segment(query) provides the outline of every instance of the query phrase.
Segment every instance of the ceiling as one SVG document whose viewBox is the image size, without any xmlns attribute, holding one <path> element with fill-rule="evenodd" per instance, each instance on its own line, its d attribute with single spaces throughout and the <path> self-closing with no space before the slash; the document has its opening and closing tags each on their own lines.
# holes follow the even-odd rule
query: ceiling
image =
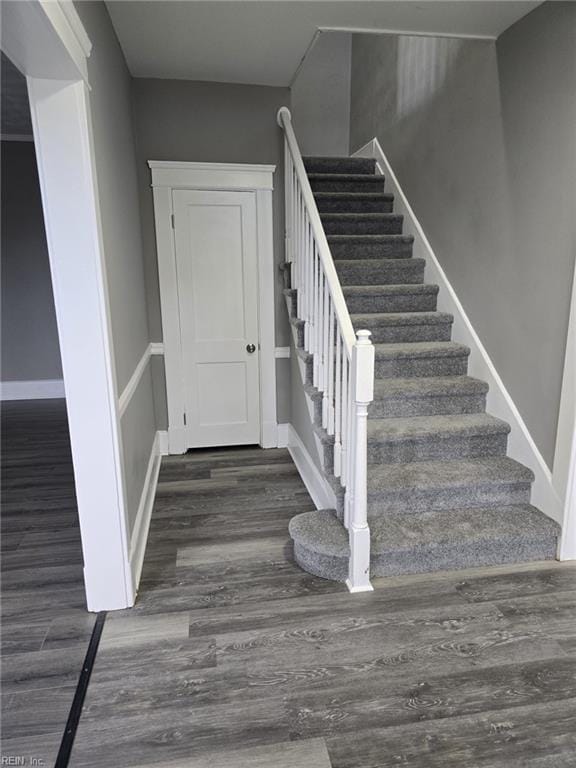
<svg viewBox="0 0 576 768">
<path fill-rule="evenodd" d="M 213 0 L 177 2 L 173 0 L 108 0 L 107 7 L 131 72 L 134 77 L 170 78 L 285 86 L 290 84 L 318 29 L 362 30 L 495 38 L 516 21 L 537 6 L 540 2 L 464 0 L 445 2 L 406 0 L 391 2 L 387 0 L 292 1 L 276 0 Z"/>
</svg>

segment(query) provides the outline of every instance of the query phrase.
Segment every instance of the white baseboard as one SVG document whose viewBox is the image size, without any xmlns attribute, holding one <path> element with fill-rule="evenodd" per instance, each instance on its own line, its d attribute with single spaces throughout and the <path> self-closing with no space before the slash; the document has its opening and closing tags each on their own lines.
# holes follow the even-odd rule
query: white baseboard
<svg viewBox="0 0 576 768">
<path fill-rule="evenodd" d="M 161 456 L 169 455 L 169 445 L 168 430 L 163 430 L 157 432 L 159 443 L 159 448 Z"/>
<path fill-rule="evenodd" d="M 289 444 L 289 431 L 291 427 L 291 423 L 283 423 L 277 425 L 277 429 L 278 445 L 279 448 L 287 448 Z"/>
<path fill-rule="evenodd" d="M 23 381 L 6 381 L 0 383 L 0 400 L 4 401 L 13 400 L 25 400 L 42 399 L 65 398 L 64 380 L 60 379 L 47 379 L 45 380 Z"/>
<path fill-rule="evenodd" d="M 278 425 L 287 428 L 287 446 L 290 454 L 309 493 L 317 509 L 334 509 L 336 505 L 336 499 L 333 491 L 323 474 L 316 465 L 292 424 Z"/>
<path fill-rule="evenodd" d="M 168 432 L 158 431 L 153 442 L 145 479 L 135 522 L 130 541 L 129 560 L 135 599 L 141 574 L 155 496 L 162 455 L 167 455 Z"/>
<path fill-rule="evenodd" d="M 426 259 L 426 281 L 440 285 L 438 309 L 454 315 L 453 334 L 454 340 L 469 347 L 471 351 L 469 361 L 469 374 L 490 384 L 487 402 L 488 412 L 508 422 L 512 428 L 508 443 L 508 456 L 529 467 L 534 473 L 535 479 L 532 489 L 532 503 L 549 516 L 561 524 L 563 516 L 563 506 L 553 484 L 552 474 L 531 436 L 527 427 L 457 296 L 454 289 L 441 266 L 376 137 L 352 155 L 358 157 L 370 157 L 376 159 L 379 172 L 385 174 L 387 190 L 395 195 L 395 212 L 404 215 L 404 232 L 414 236 L 413 256 Z"/>
</svg>

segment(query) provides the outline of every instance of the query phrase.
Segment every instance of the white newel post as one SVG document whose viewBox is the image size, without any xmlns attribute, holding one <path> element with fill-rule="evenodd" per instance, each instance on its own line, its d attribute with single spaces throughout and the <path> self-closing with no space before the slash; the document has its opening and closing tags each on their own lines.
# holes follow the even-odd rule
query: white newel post
<svg viewBox="0 0 576 768">
<path fill-rule="evenodd" d="M 351 592 L 369 591 L 373 589 L 370 583 L 370 533 L 367 516 L 367 426 L 368 406 L 373 399 L 374 363 L 374 348 L 370 340 L 370 332 L 366 330 L 357 331 L 357 340 L 354 346 L 352 359 L 353 413 L 352 438 L 354 484 L 348 514 L 348 524 L 350 548 L 349 575 L 346 583 Z"/>
</svg>

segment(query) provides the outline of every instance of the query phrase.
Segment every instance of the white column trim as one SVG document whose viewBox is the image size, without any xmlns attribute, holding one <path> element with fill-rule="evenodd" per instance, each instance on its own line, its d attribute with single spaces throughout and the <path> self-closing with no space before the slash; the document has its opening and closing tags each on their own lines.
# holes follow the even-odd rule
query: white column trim
<svg viewBox="0 0 576 768">
<path fill-rule="evenodd" d="M 576 268 L 573 281 L 562 385 L 558 419 L 558 424 L 553 469 L 553 481 L 557 492 L 564 503 L 562 536 L 559 551 L 560 560 L 576 559 Z"/>
<path fill-rule="evenodd" d="M 146 475 L 132 532 L 130 543 L 129 559 L 133 585 L 136 592 L 140 580 L 156 491 L 162 456 L 167 454 L 167 436 L 165 432 L 158 431 L 155 436 L 150 455 Z"/>
</svg>

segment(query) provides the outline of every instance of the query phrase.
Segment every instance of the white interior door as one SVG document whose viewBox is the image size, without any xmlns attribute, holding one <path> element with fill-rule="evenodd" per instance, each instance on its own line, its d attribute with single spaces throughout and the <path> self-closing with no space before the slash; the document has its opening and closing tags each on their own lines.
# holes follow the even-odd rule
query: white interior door
<svg viewBox="0 0 576 768">
<path fill-rule="evenodd" d="M 258 270 L 256 200 L 253 192 L 174 190 L 173 195 L 176 258 L 186 420 L 187 447 L 198 447 L 259 443 L 260 436 L 258 305 Z"/>
</svg>

